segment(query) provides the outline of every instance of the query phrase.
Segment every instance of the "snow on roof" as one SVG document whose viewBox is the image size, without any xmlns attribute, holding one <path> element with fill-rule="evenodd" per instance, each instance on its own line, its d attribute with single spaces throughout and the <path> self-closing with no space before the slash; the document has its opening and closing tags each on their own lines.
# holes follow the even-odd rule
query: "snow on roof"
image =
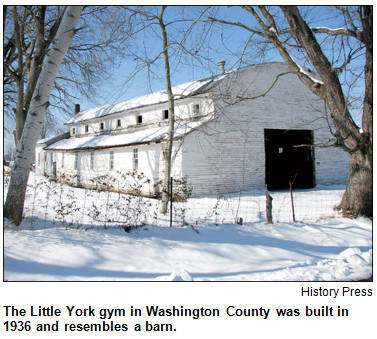
<svg viewBox="0 0 377 339">
<path fill-rule="evenodd" d="M 157 92 L 138 97 L 121 102 L 120 103 L 110 104 L 95 108 L 83 111 L 77 114 L 65 124 L 70 124 L 85 120 L 101 117 L 111 114 L 145 106 L 167 102 L 168 97 L 165 89 Z M 212 82 L 222 79 L 225 75 L 217 76 L 201 80 L 190 82 L 172 87 L 172 91 L 175 99 L 178 99 L 187 96 L 195 95 L 204 90 L 206 86 Z"/>
<path fill-rule="evenodd" d="M 63 150 L 67 151 L 91 149 L 109 148 L 112 147 L 128 146 L 166 140 L 168 131 L 168 126 L 157 127 L 138 130 L 122 134 L 105 134 L 94 136 L 70 138 L 61 140 L 49 146 L 45 147 L 46 150 Z M 180 125 L 176 125 L 174 133 L 174 139 L 178 139 L 189 133 L 203 124 L 205 120 L 198 121 L 191 121 Z"/>
<path fill-rule="evenodd" d="M 41 139 L 37 141 L 37 144 L 50 144 L 60 139 L 69 137 L 69 132 L 66 132 L 52 137 L 44 138 L 46 139 Z"/>
<path fill-rule="evenodd" d="M 41 139 L 37 141 L 37 144 L 41 144 L 48 143 L 49 141 L 54 139 L 55 138 L 57 137 L 55 135 L 54 137 L 44 138 L 46 139 Z"/>
</svg>

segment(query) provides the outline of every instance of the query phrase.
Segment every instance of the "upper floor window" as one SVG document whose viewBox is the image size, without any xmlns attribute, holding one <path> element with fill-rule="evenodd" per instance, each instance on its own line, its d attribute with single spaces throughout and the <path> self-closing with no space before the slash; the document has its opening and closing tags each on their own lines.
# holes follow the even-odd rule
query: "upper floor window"
<svg viewBox="0 0 377 339">
<path fill-rule="evenodd" d="M 89 126 L 87 125 L 85 125 L 85 133 L 88 133 L 89 131 Z"/>
<path fill-rule="evenodd" d="M 137 124 L 142 124 L 142 121 L 143 123 L 142 115 L 137 115 Z"/>
<path fill-rule="evenodd" d="M 169 119 L 169 110 L 163 110 L 162 113 L 162 118 L 163 120 L 168 119 Z"/>
<path fill-rule="evenodd" d="M 121 119 L 117 119 L 117 127 L 121 127 Z"/>
<path fill-rule="evenodd" d="M 109 169 L 112 170 L 114 169 L 114 151 L 110 151 L 109 165 Z"/>
<path fill-rule="evenodd" d="M 100 130 L 104 130 L 104 124 L 102 121 L 100 124 Z"/>
<path fill-rule="evenodd" d="M 76 128 L 72 128 L 72 135 L 75 135 L 76 131 Z"/>
<path fill-rule="evenodd" d="M 192 106 L 192 110 L 193 116 L 198 116 L 200 113 L 200 108 L 199 104 L 195 104 Z"/>
</svg>

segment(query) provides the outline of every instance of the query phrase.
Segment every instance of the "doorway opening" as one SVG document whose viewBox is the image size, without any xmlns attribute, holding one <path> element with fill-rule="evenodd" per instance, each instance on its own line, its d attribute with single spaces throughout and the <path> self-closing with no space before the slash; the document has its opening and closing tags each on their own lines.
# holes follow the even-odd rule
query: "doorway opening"
<svg viewBox="0 0 377 339">
<path fill-rule="evenodd" d="M 314 167 L 314 159 L 313 148 L 309 146 L 293 147 L 299 145 L 313 145 L 313 131 L 309 130 L 292 130 L 264 129 L 265 147 L 265 179 L 269 190 L 288 189 L 290 180 L 294 188 L 312 188 L 315 186 Z"/>
</svg>

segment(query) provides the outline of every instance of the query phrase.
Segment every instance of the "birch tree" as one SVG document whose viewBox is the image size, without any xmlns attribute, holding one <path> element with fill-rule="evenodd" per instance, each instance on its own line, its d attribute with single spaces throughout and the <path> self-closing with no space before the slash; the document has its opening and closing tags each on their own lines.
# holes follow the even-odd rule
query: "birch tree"
<svg viewBox="0 0 377 339">
<path fill-rule="evenodd" d="M 124 38 L 118 28 L 125 20 L 120 9 L 113 6 L 86 6 L 80 17 L 80 24 L 56 78 L 50 98 L 50 109 L 46 112 L 50 122 L 61 126 L 58 120 L 62 121 L 73 116 L 72 106 L 76 103 L 78 97 L 97 104 L 103 93 L 103 82 L 110 78 L 113 64 L 117 55 L 117 44 Z M 3 57 L 4 63 L 4 105 L 7 125 L 15 125 L 13 133 L 16 146 L 19 143 L 30 105 L 31 98 L 40 74 L 42 65 L 54 39 L 66 7 L 62 6 L 9 6 L 4 13 L 4 52 Z"/>
<path fill-rule="evenodd" d="M 10 222 L 18 226 L 22 220 L 23 208 L 30 168 L 33 162 L 36 143 L 42 127 L 47 108 L 49 105 L 49 99 L 57 74 L 74 36 L 76 26 L 84 6 L 68 6 L 65 10 L 60 23 L 57 28 L 56 36 L 52 42 L 51 47 L 43 63 L 32 97 L 30 104 L 29 113 L 26 118 L 25 124 L 17 151 L 16 159 L 13 168 L 7 196 L 4 208 L 4 216 L 8 218 Z"/>
<path fill-rule="evenodd" d="M 47 23 L 51 18 L 46 6 L 12 6 L 10 20 L 12 28 L 9 33 L 7 31 L 4 36 L 5 41 L 4 50 L 4 85 L 6 95 L 11 95 L 13 89 L 16 93 L 16 107 L 13 107 L 15 122 L 14 138 L 17 148 L 21 138 L 22 132 L 30 105 L 31 99 L 40 74 L 43 61 L 52 42 L 55 37 L 63 15 L 65 10 L 58 8 L 52 24 Z M 6 104 L 13 106 L 9 100 Z"/>
<path fill-rule="evenodd" d="M 334 17 L 340 13 L 344 21 L 344 27 L 339 28 L 317 27 L 310 27 L 296 6 L 280 6 L 280 13 L 276 8 L 261 6 L 240 6 L 251 15 L 249 24 L 215 18 L 211 18 L 212 22 L 217 22 L 227 25 L 238 26 L 250 32 L 251 37 L 261 39 L 275 48 L 293 73 L 315 94 L 324 100 L 330 112 L 330 117 L 335 128 L 332 132 L 337 141 L 333 144 L 327 146 L 338 147 L 350 154 L 349 175 L 347 186 L 342 201 L 337 208 L 343 211 L 344 215 L 359 215 L 372 216 L 372 171 L 373 167 L 372 160 L 373 155 L 372 144 L 373 127 L 372 116 L 373 42 L 372 38 L 373 24 L 373 11 L 372 6 L 335 7 L 331 10 Z M 362 124 L 361 128 L 356 124 L 350 112 L 350 104 L 349 87 L 342 86 L 340 77 L 350 69 L 350 64 L 363 53 L 365 59 L 363 71 L 356 78 L 364 78 L 364 92 Z M 295 51 L 314 68 L 322 80 L 318 82 L 310 76 L 292 56 Z M 330 51 L 325 50 L 327 45 L 331 46 Z"/>
</svg>

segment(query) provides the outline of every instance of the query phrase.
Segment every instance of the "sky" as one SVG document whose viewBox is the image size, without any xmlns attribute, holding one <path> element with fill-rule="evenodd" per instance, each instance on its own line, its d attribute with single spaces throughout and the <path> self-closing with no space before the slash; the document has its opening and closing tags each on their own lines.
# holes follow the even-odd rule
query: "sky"
<svg viewBox="0 0 377 339">
<path fill-rule="evenodd" d="M 264 50 L 264 44 L 249 42 L 250 33 L 243 28 L 226 25 L 214 24 L 208 30 L 208 25 L 198 22 L 192 30 L 191 34 L 187 36 L 186 45 L 195 55 L 194 59 L 177 51 L 178 45 L 174 45 L 170 55 L 171 69 L 171 83 L 175 85 L 212 76 L 219 73 L 218 61 L 226 60 L 225 69 L 232 69 L 251 64 L 264 62 L 283 61 L 279 54 L 273 49 Z M 79 93 L 71 92 L 76 96 L 75 101 L 80 104 L 82 110 L 119 102 L 164 89 L 165 85 L 163 59 L 159 57 L 149 68 L 143 67 L 142 59 L 152 61 L 161 51 L 161 30 L 154 19 L 154 23 L 145 30 L 141 30 L 130 41 L 124 40 L 116 46 L 123 54 L 123 58 L 118 57 L 109 69 L 112 74 L 110 78 L 101 81 L 97 95 L 90 95 L 91 101 Z M 213 9 L 208 9 L 208 15 L 230 21 L 239 22 L 250 26 L 254 25 L 252 16 L 244 10 L 236 6 L 220 6 Z M 339 27 L 340 23 L 326 13 L 327 8 L 303 6 L 303 11 L 307 11 L 313 26 Z M 183 29 L 187 29 L 193 22 L 178 21 L 173 24 L 167 26 L 167 30 L 169 42 L 181 41 Z M 104 36 L 121 29 L 121 25 L 116 25 L 115 30 L 108 29 L 96 22 L 94 29 L 94 37 L 87 34 L 87 39 L 92 39 L 96 36 Z M 164 15 L 165 22 L 170 22 L 182 16 L 182 9 L 178 7 L 168 7 Z M 200 11 L 199 5 L 193 9 L 186 6 L 184 9 L 186 17 L 197 18 Z M 59 122 L 62 126 L 69 118 L 60 114 L 60 109 L 52 109 L 53 114 L 57 117 Z M 360 124 L 360 110 L 355 110 L 355 121 Z M 155 5 L 154 8 L 148 8 L 151 12 L 158 14 L 160 7 Z M 134 30 L 140 29 L 141 25 L 133 25 Z M 298 62 L 302 63 L 297 54 Z M 363 59 L 359 58 L 362 65 Z M 277 11 L 273 7 L 271 11 Z M 136 74 L 135 69 L 139 70 Z M 132 81 L 128 81 L 131 77 Z"/>
<path fill-rule="evenodd" d="M 218 61 L 226 60 L 225 69 L 232 69 L 251 64 L 266 62 L 282 62 L 283 60 L 277 52 L 273 49 L 262 50 L 264 45 L 257 43 L 253 44 L 249 41 L 248 47 L 244 48 L 250 37 L 250 32 L 242 28 L 214 23 L 206 34 L 206 41 L 199 45 L 203 30 L 203 24 L 198 23 L 189 36 L 187 46 L 196 49 L 189 44 L 196 44 L 198 58 L 191 58 L 175 51 L 170 55 L 171 69 L 171 81 L 173 85 L 209 77 L 219 72 Z M 98 104 L 102 105 L 126 100 L 152 92 L 161 90 L 165 88 L 164 70 L 162 58 L 157 59 L 156 63 L 148 69 L 144 69 L 136 75 L 131 85 L 125 83 L 128 77 L 134 73 L 134 68 L 137 62 L 135 56 L 133 55 L 123 59 L 118 68 L 114 68 L 113 80 L 104 87 L 104 97 L 98 100 Z M 133 42 L 137 47 L 139 53 L 147 51 L 149 60 L 153 58 L 161 51 L 161 32 L 157 24 L 148 28 L 147 34 L 139 34 Z M 209 15 L 235 22 L 240 22 L 246 25 L 253 26 L 255 21 L 248 12 L 236 6 L 220 6 Z M 333 15 L 329 15 L 326 8 L 304 6 L 303 11 L 308 12 L 308 17 L 312 25 L 317 27 L 324 26 L 334 28 L 340 27 L 341 23 L 334 19 Z M 171 41 L 180 38 L 180 23 L 167 27 L 168 39 Z M 165 13 L 165 22 L 174 20 L 181 15 L 181 9 L 169 7 Z M 80 103 L 82 110 L 97 107 L 92 103 L 84 100 Z M 189 18 L 197 17 L 197 12 L 193 13 L 186 7 L 184 12 Z M 304 63 L 296 53 L 297 60 L 300 64 Z M 151 11 L 158 13 L 159 7 Z M 131 46 L 130 50 L 135 51 L 135 47 Z M 361 116 L 354 116 L 359 121 Z M 244 50 L 244 56 L 239 57 Z M 364 60 L 360 58 L 361 65 Z M 194 11 L 199 11 L 197 6 Z M 272 8 L 272 12 L 278 10 Z M 207 41 L 211 42 L 207 46 Z"/>
</svg>

